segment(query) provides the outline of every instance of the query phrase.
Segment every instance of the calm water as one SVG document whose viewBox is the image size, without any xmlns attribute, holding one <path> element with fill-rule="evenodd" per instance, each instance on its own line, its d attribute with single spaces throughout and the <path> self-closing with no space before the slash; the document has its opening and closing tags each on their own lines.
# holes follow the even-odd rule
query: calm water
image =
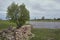
<svg viewBox="0 0 60 40">
<path fill-rule="evenodd" d="M 30 24 L 33 25 L 34 28 L 60 28 L 60 22 L 40 22 L 30 21 Z"/>
</svg>

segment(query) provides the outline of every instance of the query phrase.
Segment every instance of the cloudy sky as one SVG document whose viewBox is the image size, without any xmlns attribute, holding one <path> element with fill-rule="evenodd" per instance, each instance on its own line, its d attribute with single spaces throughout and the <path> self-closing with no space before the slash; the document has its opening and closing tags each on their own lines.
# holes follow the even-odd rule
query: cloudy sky
<svg viewBox="0 0 60 40">
<path fill-rule="evenodd" d="M 37 18 L 42 18 L 40 17 L 45 16 L 45 18 L 55 18 L 53 17 L 58 18 L 60 17 L 60 0 L 0 0 L 0 19 L 3 18 L 1 19 L 5 19 L 7 11 L 6 13 L 7 9 L 7 7 L 13 2 L 20 4 L 19 5 L 23 3 L 27 6 L 26 7 L 30 12 L 30 18 L 32 19 L 36 17 Z"/>
</svg>

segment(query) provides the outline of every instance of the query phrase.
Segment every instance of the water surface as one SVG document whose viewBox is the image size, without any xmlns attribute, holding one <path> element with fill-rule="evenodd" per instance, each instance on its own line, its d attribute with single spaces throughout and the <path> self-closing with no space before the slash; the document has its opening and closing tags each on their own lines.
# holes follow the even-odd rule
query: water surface
<svg viewBox="0 0 60 40">
<path fill-rule="evenodd" d="M 60 22 L 42 22 L 30 21 L 30 24 L 33 25 L 34 28 L 60 28 Z"/>
</svg>

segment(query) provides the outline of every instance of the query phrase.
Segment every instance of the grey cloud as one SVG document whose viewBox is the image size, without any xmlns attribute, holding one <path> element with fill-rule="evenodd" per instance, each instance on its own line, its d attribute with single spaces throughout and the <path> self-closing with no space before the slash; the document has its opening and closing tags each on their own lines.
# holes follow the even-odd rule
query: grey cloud
<svg viewBox="0 0 60 40">
<path fill-rule="evenodd" d="M 0 0 L 0 11 L 6 11 L 7 7 L 11 4 L 11 1 L 9 0 Z"/>
<path fill-rule="evenodd" d="M 0 19 L 2 19 L 6 20 L 6 14 L 4 13 L 0 13 Z"/>
<path fill-rule="evenodd" d="M 55 1 L 59 3 L 60 3 L 60 0 L 53 0 Z"/>
<path fill-rule="evenodd" d="M 60 3 L 57 2 L 59 1 L 60 2 L 59 0 L 50 0 L 52 1 L 48 0 L 50 1 L 46 0 L 34 0 L 36 1 L 32 0 L 34 1 L 30 0 L 0 0 L 0 11 L 3 11 L 1 13 L 6 16 L 6 15 L 2 13 L 5 12 L 6 12 L 8 6 L 13 2 L 18 3 L 18 4 L 25 3 L 25 4 L 27 8 L 30 12 L 30 16 L 31 18 L 35 18 L 35 17 L 39 18 L 43 16 L 51 18 L 50 17 L 52 18 L 52 16 L 56 17 L 60 17 Z M 1 14 L 0 16 L 1 18 Z M 39 1 L 40 1 L 40 2 L 39 3 Z"/>
</svg>

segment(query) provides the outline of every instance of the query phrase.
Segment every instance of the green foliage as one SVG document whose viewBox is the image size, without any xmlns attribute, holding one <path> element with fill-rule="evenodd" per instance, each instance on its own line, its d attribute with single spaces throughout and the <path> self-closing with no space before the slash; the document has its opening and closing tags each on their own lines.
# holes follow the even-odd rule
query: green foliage
<svg viewBox="0 0 60 40">
<path fill-rule="evenodd" d="M 18 28 L 19 27 L 25 24 L 26 22 L 27 21 L 28 21 L 30 17 L 29 16 L 29 12 L 26 8 L 24 4 L 21 4 L 19 7 L 17 3 L 16 5 L 14 2 L 8 7 L 7 14 L 7 18 L 11 21 L 17 24 Z"/>
<path fill-rule="evenodd" d="M 18 7 L 18 5 L 13 2 L 8 8 L 7 13 L 7 18 L 10 19 L 12 20 L 10 21 L 15 21 L 15 13 Z"/>
</svg>

